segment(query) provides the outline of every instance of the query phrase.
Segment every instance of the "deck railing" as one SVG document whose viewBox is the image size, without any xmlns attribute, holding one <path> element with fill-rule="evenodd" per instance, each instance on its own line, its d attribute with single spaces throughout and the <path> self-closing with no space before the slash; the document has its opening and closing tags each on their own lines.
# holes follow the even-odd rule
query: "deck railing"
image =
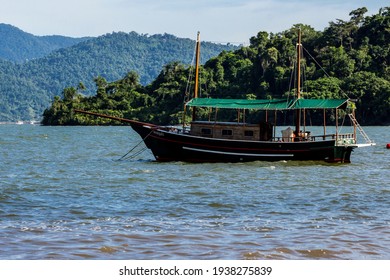
<svg viewBox="0 0 390 280">
<path fill-rule="evenodd" d="M 356 139 L 354 133 L 333 134 L 317 135 L 311 135 L 310 132 L 305 132 L 299 137 L 293 136 L 295 137 L 274 137 L 269 140 L 275 142 L 310 142 L 330 140 L 336 140 L 336 145 L 340 146 L 347 145 L 356 144 Z M 166 127 L 165 130 L 176 133 L 181 134 L 190 134 L 190 127 L 177 127 L 171 126 L 173 127 Z"/>
<path fill-rule="evenodd" d="M 305 136 L 306 137 L 275 137 L 271 140 L 273 141 L 280 142 L 303 142 L 318 141 L 333 140 L 337 140 L 337 144 L 340 145 L 351 144 L 355 144 L 355 138 L 353 133 L 347 133 L 343 134 L 333 134 L 319 135 L 311 136 L 310 134 Z"/>
</svg>

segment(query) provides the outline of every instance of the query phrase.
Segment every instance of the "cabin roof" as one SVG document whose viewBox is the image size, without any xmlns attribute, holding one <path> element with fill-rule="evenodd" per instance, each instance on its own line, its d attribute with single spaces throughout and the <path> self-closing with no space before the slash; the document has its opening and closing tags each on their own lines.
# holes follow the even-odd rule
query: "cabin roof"
<svg viewBox="0 0 390 280">
<path fill-rule="evenodd" d="M 282 99 L 270 99 L 272 100 L 264 99 L 249 100 L 245 99 L 226 99 L 204 98 L 194 98 L 187 102 L 185 106 L 196 107 L 208 107 L 215 108 L 238 109 L 246 109 L 269 110 L 279 110 L 302 109 L 332 109 L 346 107 L 347 105 L 348 99 L 298 99 L 294 100 Z"/>
<path fill-rule="evenodd" d="M 290 105 L 290 109 L 328 109 L 345 108 L 347 105 L 348 99 L 297 99 Z"/>
</svg>

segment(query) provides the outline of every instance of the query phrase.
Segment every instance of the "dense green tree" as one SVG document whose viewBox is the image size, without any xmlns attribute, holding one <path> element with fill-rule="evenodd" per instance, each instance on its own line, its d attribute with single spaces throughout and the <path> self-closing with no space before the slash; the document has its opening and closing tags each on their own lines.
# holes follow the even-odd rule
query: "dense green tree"
<svg viewBox="0 0 390 280">
<path fill-rule="evenodd" d="M 304 89 L 307 91 L 302 95 L 306 98 L 311 99 L 309 98 L 324 99 L 332 99 L 345 98 L 346 96 L 341 89 L 341 85 L 342 81 L 340 79 L 333 77 L 324 77 L 316 80 L 306 81 Z"/>
<path fill-rule="evenodd" d="M 366 124 L 389 124 L 390 116 L 390 81 L 381 78 L 370 72 L 359 72 L 344 81 L 343 87 L 350 97 L 358 100 L 357 105 L 359 109 L 358 112 L 358 117 L 366 122 Z"/>
<path fill-rule="evenodd" d="M 331 47 L 323 48 L 318 58 L 321 64 L 329 75 L 341 78 L 346 78 L 352 75 L 353 71 L 354 73 L 355 61 L 351 58 L 350 58 L 344 48 L 343 46 L 339 47 L 329 46 Z"/>
</svg>

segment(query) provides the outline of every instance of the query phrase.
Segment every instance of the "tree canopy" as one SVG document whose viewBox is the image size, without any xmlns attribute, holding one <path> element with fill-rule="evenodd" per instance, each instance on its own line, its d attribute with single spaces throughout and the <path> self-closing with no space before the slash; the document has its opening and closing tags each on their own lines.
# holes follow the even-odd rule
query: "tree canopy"
<svg viewBox="0 0 390 280">
<path fill-rule="evenodd" d="M 363 125 L 390 125 L 390 7 L 383 8 L 376 14 L 366 17 L 367 9 L 363 7 L 351 12 L 349 21 L 335 20 L 323 31 L 317 31 L 308 25 L 298 24 L 288 30 L 275 34 L 262 31 L 250 39 L 250 45 L 231 51 L 222 51 L 219 55 L 208 60 L 200 69 L 201 97 L 244 98 L 280 98 L 291 92 L 293 86 L 291 77 L 295 54 L 295 45 L 297 41 L 297 28 L 301 28 L 305 57 L 302 61 L 306 83 L 303 89 L 305 98 L 343 98 L 347 96 L 357 100 L 357 117 Z M 63 93 L 63 98 L 56 97 L 44 114 L 43 124 L 112 124 L 112 122 L 73 114 L 72 108 L 80 108 L 122 117 L 163 124 L 180 122 L 183 102 L 191 93 L 185 85 L 191 69 L 188 65 L 178 62 L 174 62 L 166 65 L 154 81 L 145 86 L 141 85 L 138 74 L 130 72 L 123 78 L 114 82 L 107 82 L 102 76 L 95 79 L 97 90 L 95 97 L 83 97 L 81 87 L 66 88 Z"/>
</svg>

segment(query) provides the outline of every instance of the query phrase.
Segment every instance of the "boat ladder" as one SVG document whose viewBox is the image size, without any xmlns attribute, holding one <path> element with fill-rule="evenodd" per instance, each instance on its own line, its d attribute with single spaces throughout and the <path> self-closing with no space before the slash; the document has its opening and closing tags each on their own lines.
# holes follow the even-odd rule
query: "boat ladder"
<svg viewBox="0 0 390 280">
<path fill-rule="evenodd" d="M 374 143 L 368 136 L 360 125 L 357 121 L 354 115 L 352 114 L 348 114 L 349 117 L 354 125 L 356 126 L 360 133 L 363 137 L 365 140 L 367 144 L 374 144 Z"/>
</svg>

